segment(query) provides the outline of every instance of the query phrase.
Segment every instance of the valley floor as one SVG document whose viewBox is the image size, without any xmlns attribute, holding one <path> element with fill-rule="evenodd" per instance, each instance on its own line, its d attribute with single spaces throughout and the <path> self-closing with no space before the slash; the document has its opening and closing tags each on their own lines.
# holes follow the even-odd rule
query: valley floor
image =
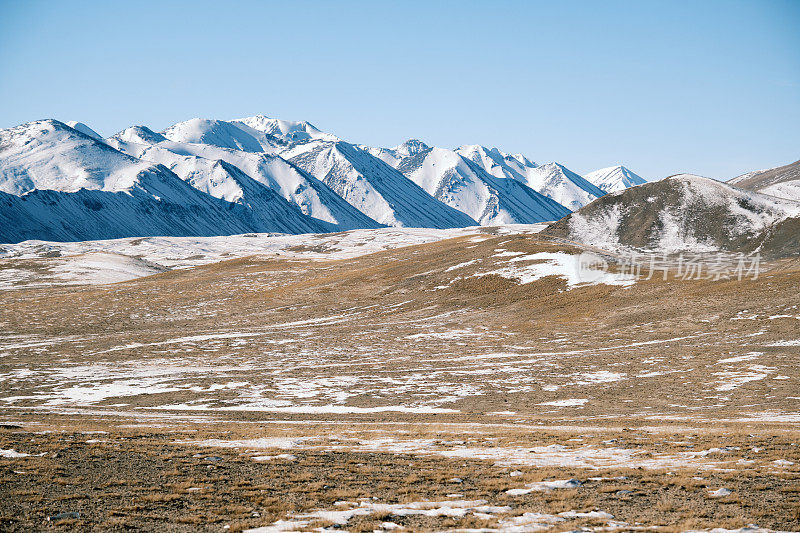
<svg viewBox="0 0 800 533">
<path fill-rule="evenodd" d="M 248 236 L 194 240 L 127 239 L 94 243 L 2 245 L 0 266 L 0 400 L 0 530 L 25 531 L 56 528 L 174 530 L 375 530 L 564 531 L 583 527 L 600 530 L 741 528 L 752 524 L 772 530 L 800 530 L 800 385 L 800 283 L 800 266 L 794 260 L 771 264 L 757 280 L 634 280 L 612 269 L 591 284 L 574 280 L 570 259 L 582 250 L 538 238 L 532 228 L 462 230 L 379 230 L 315 237 Z M 121 268 L 130 281 L 102 285 Z"/>
</svg>

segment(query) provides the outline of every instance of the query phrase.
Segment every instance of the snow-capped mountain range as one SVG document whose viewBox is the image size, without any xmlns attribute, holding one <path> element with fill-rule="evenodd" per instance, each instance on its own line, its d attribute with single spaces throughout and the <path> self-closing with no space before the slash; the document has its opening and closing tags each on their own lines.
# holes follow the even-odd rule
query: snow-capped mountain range
<svg viewBox="0 0 800 533">
<path fill-rule="evenodd" d="M 533 223 L 545 220 L 556 220 L 570 212 L 564 206 L 513 179 L 495 177 L 480 164 L 464 157 L 456 151 L 429 146 L 418 140 L 410 140 L 393 149 L 370 149 L 371 153 L 394 167 L 436 199 L 466 214 L 483 225 L 497 225 L 515 223 Z"/>
<path fill-rule="evenodd" d="M 144 126 L 133 126 L 105 139 L 84 122 L 37 121 L 0 131 L 0 242 L 15 242 L 28 239 L 76 240 L 155 235 L 220 235 L 251 232 L 324 232 L 387 226 L 443 228 L 555 221 L 604 195 L 645 181 L 622 166 L 599 170 L 582 177 L 556 162 L 539 165 L 522 155 L 476 145 L 463 146 L 453 150 L 410 140 L 392 149 L 351 144 L 306 122 L 292 122 L 259 115 L 229 121 L 197 118 L 177 123 L 158 133 Z"/>
</svg>

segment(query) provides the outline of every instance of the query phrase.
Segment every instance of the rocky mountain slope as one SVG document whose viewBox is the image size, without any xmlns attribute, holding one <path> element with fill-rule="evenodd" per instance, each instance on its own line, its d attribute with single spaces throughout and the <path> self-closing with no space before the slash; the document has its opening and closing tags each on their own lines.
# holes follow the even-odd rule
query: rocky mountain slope
<svg viewBox="0 0 800 533">
<path fill-rule="evenodd" d="M 687 174 L 681 174 L 605 196 L 551 226 L 542 234 L 610 250 L 642 250 L 666 254 L 689 253 L 711 253 L 719 251 L 752 253 L 758 252 L 767 257 L 778 257 L 797 252 L 800 203 L 776 198 L 736 188 L 714 180 Z"/>
</svg>

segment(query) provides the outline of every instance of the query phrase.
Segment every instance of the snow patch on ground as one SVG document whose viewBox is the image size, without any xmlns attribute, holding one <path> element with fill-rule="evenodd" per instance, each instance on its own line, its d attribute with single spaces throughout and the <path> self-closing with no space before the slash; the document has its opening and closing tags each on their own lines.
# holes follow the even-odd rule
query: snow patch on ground
<svg viewBox="0 0 800 533">
<path fill-rule="evenodd" d="M 549 276 L 554 276 L 564 278 L 569 288 L 585 285 L 603 284 L 621 286 L 629 286 L 635 283 L 636 279 L 633 275 L 589 269 L 581 260 L 581 256 L 560 252 L 541 252 L 515 257 L 509 260 L 509 263 L 532 262 L 525 265 L 514 264 L 493 271 L 481 272 L 475 276 L 497 275 L 509 279 L 515 279 L 521 284 L 527 284 Z"/>
<path fill-rule="evenodd" d="M 730 371 L 713 373 L 720 377 L 716 391 L 728 391 L 733 390 L 747 383 L 764 379 L 771 373 L 775 372 L 776 368 L 760 365 L 750 365 L 746 371 Z"/>
<path fill-rule="evenodd" d="M 538 405 L 549 406 L 565 407 L 582 406 L 588 402 L 588 399 L 579 399 L 568 399 L 551 401 L 538 404 Z"/>
<path fill-rule="evenodd" d="M 30 454 L 18 452 L 12 449 L 0 449 L 0 457 L 5 458 L 16 458 L 29 457 Z"/>
<path fill-rule="evenodd" d="M 506 494 L 513 496 L 518 496 L 528 494 L 532 492 L 550 491 L 556 489 L 560 489 L 575 488 L 581 486 L 581 481 L 574 479 L 567 480 L 560 480 L 537 482 L 528 485 L 524 488 L 506 490 Z"/>
<path fill-rule="evenodd" d="M 185 268 L 253 255 L 291 259 L 334 260 L 347 259 L 402 247 L 479 234 L 480 227 L 450 229 L 398 228 L 364 229 L 338 233 L 293 235 L 274 233 L 265 233 L 207 237 L 144 237 L 74 242 L 25 241 L 17 244 L 0 244 L 0 260 L 12 267 L 0 270 L 0 289 L 69 284 L 101 284 L 125 281 L 175 268 Z M 20 262 L 20 268 L 14 268 L 15 260 L 38 260 L 47 259 L 46 265 L 52 265 L 51 273 L 31 272 Z M 535 233 L 544 228 L 541 224 L 512 226 L 503 230 L 514 233 Z"/>
<path fill-rule="evenodd" d="M 477 530 L 462 530 L 468 531 L 516 533 L 537 531 L 547 529 L 567 520 L 586 518 L 608 522 L 614 517 L 609 513 L 602 511 L 579 512 L 574 510 L 562 512 L 556 515 L 541 513 L 529 512 L 516 516 L 507 516 L 512 510 L 512 506 L 494 506 L 483 500 L 420 501 L 397 504 L 388 504 L 365 500 L 357 502 L 340 501 L 334 504 L 337 509 L 329 510 L 322 509 L 304 513 L 293 514 L 268 526 L 244 530 L 247 533 L 269 533 L 291 531 L 308 530 L 312 521 L 316 520 L 335 524 L 337 529 L 347 525 L 352 518 L 360 516 L 380 515 L 385 516 L 423 516 L 437 518 L 462 518 L 470 516 L 480 519 L 497 519 L 497 527 Z M 393 522 L 382 522 L 380 532 L 403 528 Z"/>
</svg>

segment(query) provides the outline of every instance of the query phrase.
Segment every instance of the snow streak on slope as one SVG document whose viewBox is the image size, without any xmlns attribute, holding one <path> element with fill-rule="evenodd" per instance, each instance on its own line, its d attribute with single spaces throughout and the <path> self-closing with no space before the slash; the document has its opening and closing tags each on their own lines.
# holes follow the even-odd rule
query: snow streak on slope
<svg viewBox="0 0 800 533">
<path fill-rule="evenodd" d="M 353 206 L 380 223 L 392 226 L 446 228 L 472 226 L 476 222 L 464 214 L 438 201 L 395 169 L 363 150 L 345 142 L 312 141 L 294 146 L 280 155 L 322 181 Z"/>
<path fill-rule="evenodd" d="M 173 125 L 162 132 L 167 139 L 177 142 L 210 144 L 219 147 L 250 152 L 260 152 L 264 151 L 261 143 L 255 137 L 232 124 L 223 121 L 196 118 Z"/>
<path fill-rule="evenodd" d="M 79 240 L 144 235 L 213 235 L 254 231 L 283 231 L 296 232 L 321 231 L 321 226 L 286 204 L 285 219 L 278 217 L 268 223 L 261 219 L 254 219 L 249 210 L 204 194 L 184 182 L 165 167 L 138 160 L 57 121 L 44 120 L 0 131 L 0 241 L 13 242 L 34 238 L 53 240 Z"/>
<path fill-rule="evenodd" d="M 585 179 L 607 193 L 617 192 L 628 188 L 646 183 L 647 181 L 642 178 L 625 167 L 620 165 L 599 169 L 584 175 Z"/>
<path fill-rule="evenodd" d="M 800 180 L 793 180 L 779 183 L 765 187 L 758 192 L 780 198 L 793 200 L 796 201 L 800 201 Z"/>
<path fill-rule="evenodd" d="M 752 190 L 781 198 L 800 201 L 800 160 L 791 164 L 780 167 L 764 170 L 751 172 L 732 179 L 728 183 L 744 189 Z"/>
<path fill-rule="evenodd" d="M 263 115 L 258 115 L 250 117 L 242 118 L 231 122 L 236 125 L 244 125 L 252 129 L 288 142 L 295 142 L 320 139 L 321 140 L 336 141 L 340 140 L 335 136 L 321 131 L 309 122 L 305 121 L 298 122 L 282 120 L 267 117 Z"/>
<path fill-rule="evenodd" d="M 387 161 L 394 160 L 398 170 L 440 201 L 465 213 L 483 225 L 530 223 L 559 219 L 569 213 L 566 208 L 532 190 L 518 181 L 511 179 L 494 177 L 477 165 L 453 151 L 440 148 L 432 148 L 419 141 L 411 140 L 392 150 L 375 150 L 379 157 Z"/>
<path fill-rule="evenodd" d="M 268 187 L 296 206 L 305 214 L 324 222 L 337 225 L 330 230 L 345 230 L 359 228 L 376 228 L 380 225 L 350 205 L 322 182 L 279 157 L 273 155 L 232 150 L 210 145 L 174 142 L 165 140 L 152 145 L 122 141 L 126 138 L 146 140 L 129 128 L 108 140 L 109 144 L 135 157 L 164 164 L 197 187 L 217 197 L 204 186 L 196 185 L 205 182 L 219 190 L 227 187 L 218 173 L 221 166 L 225 168 L 232 166 L 254 181 L 249 188 Z M 250 198 L 244 198 L 243 203 L 250 203 Z M 199 176 L 204 172 L 208 175 L 205 179 Z M 238 201 L 226 196 L 227 201 Z M 217 172 L 217 177 L 213 177 L 212 172 Z"/>
</svg>

